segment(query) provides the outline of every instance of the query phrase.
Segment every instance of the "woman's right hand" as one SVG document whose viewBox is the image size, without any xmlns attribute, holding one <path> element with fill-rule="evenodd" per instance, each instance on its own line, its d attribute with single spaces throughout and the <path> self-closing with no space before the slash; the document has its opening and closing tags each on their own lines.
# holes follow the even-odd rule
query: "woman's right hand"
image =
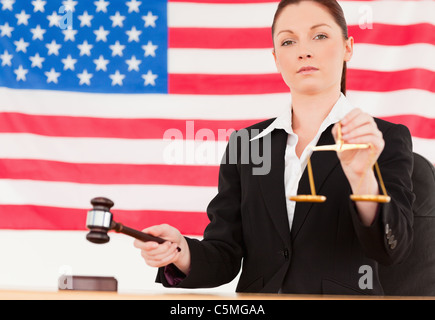
<svg viewBox="0 0 435 320">
<path fill-rule="evenodd" d="M 166 224 L 152 226 L 142 231 L 153 236 L 162 238 L 168 240 L 161 244 L 151 241 L 147 242 L 143 242 L 139 240 L 134 240 L 134 246 L 141 250 L 141 254 L 147 264 L 152 267 L 163 267 L 173 263 L 181 272 L 187 275 L 190 268 L 190 251 L 186 240 L 176 228 Z"/>
</svg>

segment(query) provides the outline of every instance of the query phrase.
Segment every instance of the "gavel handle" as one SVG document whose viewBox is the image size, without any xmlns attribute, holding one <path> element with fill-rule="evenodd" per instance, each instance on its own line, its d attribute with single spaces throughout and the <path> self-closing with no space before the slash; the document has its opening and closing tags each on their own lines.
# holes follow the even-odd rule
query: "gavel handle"
<svg viewBox="0 0 435 320">
<path fill-rule="evenodd" d="M 125 234 L 135 238 L 144 242 L 152 241 L 161 244 L 167 241 L 161 238 L 153 236 L 148 234 L 128 227 L 123 225 L 123 224 L 112 221 L 111 229 L 112 229 L 116 232 Z M 181 251 L 181 249 L 177 247 L 178 251 Z"/>
</svg>

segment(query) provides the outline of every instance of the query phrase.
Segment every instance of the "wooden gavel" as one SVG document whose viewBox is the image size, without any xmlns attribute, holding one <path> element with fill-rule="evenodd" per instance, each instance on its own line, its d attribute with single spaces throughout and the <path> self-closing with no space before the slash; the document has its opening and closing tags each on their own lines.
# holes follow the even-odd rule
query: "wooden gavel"
<svg viewBox="0 0 435 320">
<path fill-rule="evenodd" d="M 152 236 L 148 234 L 128 227 L 114 221 L 113 219 L 113 215 L 109 210 L 114 206 L 114 202 L 109 199 L 102 197 L 98 197 L 91 200 L 91 204 L 93 205 L 93 210 L 88 211 L 86 225 L 90 231 L 85 238 L 92 243 L 100 244 L 104 244 L 110 241 L 108 234 L 109 230 L 114 230 L 116 232 L 125 234 L 144 242 L 151 241 L 161 244 L 167 241 L 161 238 Z M 181 251 L 179 247 L 177 251 Z"/>
</svg>

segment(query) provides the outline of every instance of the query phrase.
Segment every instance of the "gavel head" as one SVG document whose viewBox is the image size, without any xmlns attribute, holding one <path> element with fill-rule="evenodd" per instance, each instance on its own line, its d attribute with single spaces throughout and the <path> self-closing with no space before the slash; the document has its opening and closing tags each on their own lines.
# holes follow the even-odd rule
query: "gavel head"
<svg viewBox="0 0 435 320">
<path fill-rule="evenodd" d="M 114 202 L 106 198 L 98 197 L 91 200 L 91 204 L 93 205 L 93 209 L 88 212 L 86 226 L 91 231 L 87 234 L 86 239 L 91 242 L 98 244 L 102 244 L 106 243 L 110 241 L 110 237 L 108 236 L 108 232 L 111 228 L 113 215 L 110 211 L 112 206 L 113 208 Z"/>
</svg>

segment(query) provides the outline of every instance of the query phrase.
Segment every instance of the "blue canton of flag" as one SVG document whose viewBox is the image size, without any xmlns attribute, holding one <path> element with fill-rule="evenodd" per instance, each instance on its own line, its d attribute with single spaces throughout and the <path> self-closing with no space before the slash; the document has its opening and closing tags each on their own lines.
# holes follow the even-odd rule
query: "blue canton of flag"
<svg viewBox="0 0 435 320">
<path fill-rule="evenodd" d="M 120 0 L 76 1 L 50 1 L 36 0 L 30 1 L 0 0 L 0 86 L 23 89 L 40 89 L 108 93 L 168 93 L 167 53 L 168 45 L 167 0 L 139 1 L 135 0 L 127 1 Z"/>
</svg>

